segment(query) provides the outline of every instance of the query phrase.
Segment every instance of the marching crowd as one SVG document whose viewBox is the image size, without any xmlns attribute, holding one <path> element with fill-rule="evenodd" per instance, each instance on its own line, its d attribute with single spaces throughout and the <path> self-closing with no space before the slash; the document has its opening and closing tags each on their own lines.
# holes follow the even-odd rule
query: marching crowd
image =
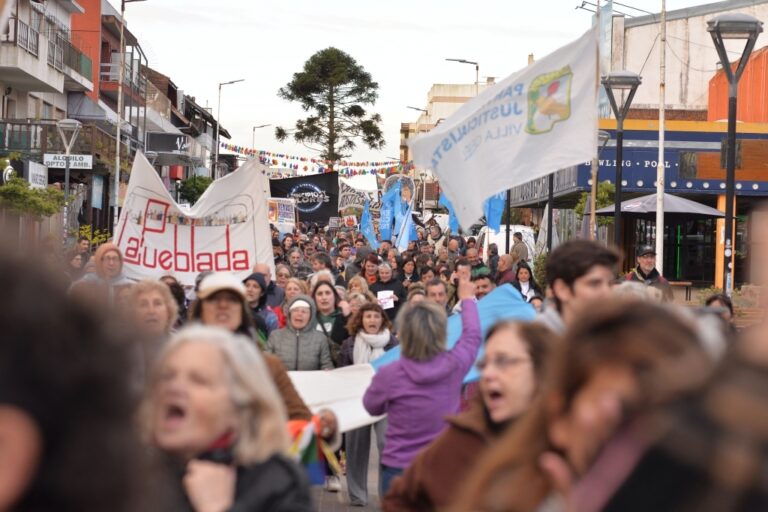
<svg viewBox="0 0 768 512">
<path fill-rule="evenodd" d="M 444 234 L 437 225 L 425 230 L 401 253 L 385 240 L 375 248 L 357 231 L 324 232 L 316 226 L 302 225 L 292 234 L 272 233 L 274 262 L 259 262 L 244 280 L 227 273 L 203 271 L 189 288 L 170 275 L 136 282 L 125 277 L 120 249 L 107 241 L 93 251 L 85 239 L 60 261 L 48 253 L 39 263 L 29 255 L 0 254 L 0 325 L 0 511 L 313 511 L 308 470 L 288 453 L 295 433 L 308 425 L 342 464 L 325 463 L 324 493 L 346 491 L 350 506 L 369 505 L 368 472 L 372 441 L 378 450 L 380 507 L 388 511 L 747 511 L 768 509 L 768 354 L 764 330 L 735 331 L 731 300 L 722 294 L 708 298 L 706 308 L 674 305 L 668 283 L 656 272 L 653 248 L 640 247 L 631 273 L 619 275 L 622 254 L 599 243 L 576 238 L 558 246 L 537 269 L 519 232 L 508 254 L 491 245 L 485 255 L 473 237 Z M 334 411 L 308 409 L 287 372 L 326 370 L 373 362 L 397 346 L 401 356 L 376 372 L 361 401 L 375 423 L 342 433 Z M 484 326 L 484 298 L 502 286 L 513 292 L 508 307 L 525 307 L 534 321 L 503 320 Z M 447 344 L 450 318 L 460 318 L 459 339 Z M 463 379 L 474 366 L 479 374 L 475 383 Z"/>
</svg>

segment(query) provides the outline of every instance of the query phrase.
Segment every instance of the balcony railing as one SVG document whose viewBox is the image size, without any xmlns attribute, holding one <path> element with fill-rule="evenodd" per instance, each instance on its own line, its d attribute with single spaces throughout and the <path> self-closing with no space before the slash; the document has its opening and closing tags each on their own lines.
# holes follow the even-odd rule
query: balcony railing
<svg viewBox="0 0 768 512">
<path fill-rule="evenodd" d="M 57 32 L 51 33 L 48 42 L 48 64 L 58 70 L 64 72 L 69 68 L 81 75 L 89 80 L 91 79 L 92 67 L 91 59 L 84 54 L 69 41 L 65 33 Z"/>
<path fill-rule="evenodd" d="M 24 49 L 31 54 L 35 56 L 39 56 L 39 42 L 40 36 L 38 32 L 22 21 L 14 17 L 10 17 L 8 32 L 9 33 L 7 41 L 11 42 Z"/>
<path fill-rule="evenodd" d="M 124 62 L 123 86 L 131 89 L 137 92 L 141 98 L 145 98 L 147 93 L 147 79 L 133 66 L 128 62 Z M 100 68 L 100 82 L 119 82 L 119 70 L 120 68 L 118 63 L 101 63 Z"/>
<path fill-rule="evenodd" d="M 41 152 L 45 150 L 45 146 L 49 131 L 55 132 L 55 126 L 53 122 L 47 123 L 0 120 L 0 151 L 7 152 L 13 151 L 24 152 Z"/>
</svg>

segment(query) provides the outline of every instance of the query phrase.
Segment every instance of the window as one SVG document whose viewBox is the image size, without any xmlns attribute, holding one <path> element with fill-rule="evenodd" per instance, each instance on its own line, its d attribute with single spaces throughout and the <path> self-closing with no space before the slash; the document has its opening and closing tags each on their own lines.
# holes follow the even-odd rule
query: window
<svg viewBox="0 0 768 512">
<path fill-rule="evenodd" d="M 54 117 L 54 112 L 53 105 L 47 102 L 43 101 L 42 104 L 42 114 L 41 118 L 44 119 L 53 119 Z"/>
</svg>

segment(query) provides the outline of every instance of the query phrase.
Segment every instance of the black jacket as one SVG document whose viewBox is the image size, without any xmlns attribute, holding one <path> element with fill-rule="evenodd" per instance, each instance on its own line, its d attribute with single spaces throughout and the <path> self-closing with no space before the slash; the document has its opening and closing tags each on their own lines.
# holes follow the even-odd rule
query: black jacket
<svg viewBox="0 0 768 512">
<path fill-rule="evenodd" d="M 274 455 L 263 463 L 237 468 L 237 478 L 235 488 L 235 503 L 226 512 L 309 512 L 313 510 L 307 478 L 302 468 L 282 455 Z M 181 473 L 177 485 L 180 506 L 173 510 L 180 511 L 195 511 L 185 494 L 182 481 L 183 473 Z M 219 453 L 213 453 L 199 457 L 204 460 L 226 463 L 230 457 Z"/>
<path fill-rule="evenodd" d="M 407 295 L 407 291 L 400 280 L 393 278 L 385 283 L 378 281 L 371 285 L 369 289 L 376 296 L 379 291 L 392 291 L 399 300 L 395 301 L 393 308 L 386 309 L 385 311 L 390 321 L 394 321 L 397 314 L 401 306 L 405 301 Z"/>
</svg>

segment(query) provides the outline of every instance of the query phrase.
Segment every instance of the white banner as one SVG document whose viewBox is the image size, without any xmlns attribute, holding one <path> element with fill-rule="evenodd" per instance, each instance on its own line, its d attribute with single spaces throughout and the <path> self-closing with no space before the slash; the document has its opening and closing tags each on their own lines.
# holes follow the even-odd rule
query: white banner
<svg viewBox="0 0 768 512">
<path fill-rule="evenodd" d="M 577 40 L 505 79 L 462 106 L 456 113 L 427 133 L 415 138 L 409 145 L 417 166 L 431 169 L 439 178 L 441 187 L 453 205 L 461 226 L 467 228 L 483 215 L 483 201 L 497 193 L 549 174 L 559 169 L 589 161 L 596 154 L 597 134 L 597 28 L 593 28 Z"/>
<path fill-rule="evenodd" d="M 170 273 L 177 277 L 183 284 L 192 285 L 197 274 L 204 271 L 230 271 L 243 278 L 250 274 L 255 263 L 260 262 L 273 266 L 273 259 L 266 198 L 263 192 L 263 165 L 251 159 L 236 171 L 214 182 L 192 208 L 180 208 L 167 191 L 157 173 L 142 153 L 138 153 L 133 164 L 125 200 L 118 224 L 116 241 L 124 256 L 124 273 L 133 279 L 154 278 Z"/>
<path fill-rule="evenodd" d="M 328 371 L 308 371 L 288 372 L 294 386 L 304 402 L 315 413 L 325 408 L 333 410 L 338 419 L 340 432 L 344 432 L 374 423 L 384 416 L 374 417 L 368 414 L 363 405 L 362 399 L 375 373 L 373 367 L 369 364 L 344 367 Z"/>
<path fill-rule="evenodd" d="M 339 179 L 339 197 L 338 210 L 341 211 L 351 207 L 362 209 L 366 201 L 375 202 L 378 194 L 377 191 L 368 191 L 357 189 L 351 186 L 343 179 Z"/>
<path fill-rule="evenodd" d="M 28 163 L 28 173 L 27 180 L 30 184 L 31 188 L 44 189 L 48 187 L 48 168 L 44 165 L 30 161 Z"/>
<path fill-rule="evenodd" d="M 50 168 L 59 168 L 64 169 L 66 166 L 66 160 L 69 160 L 70 169 L 92 169 L 92 165 L 93 155 L 69 155 L 69 157 L 63 154 L 44 154 L 44 160 L 43 164 Z"/>
</svg>

